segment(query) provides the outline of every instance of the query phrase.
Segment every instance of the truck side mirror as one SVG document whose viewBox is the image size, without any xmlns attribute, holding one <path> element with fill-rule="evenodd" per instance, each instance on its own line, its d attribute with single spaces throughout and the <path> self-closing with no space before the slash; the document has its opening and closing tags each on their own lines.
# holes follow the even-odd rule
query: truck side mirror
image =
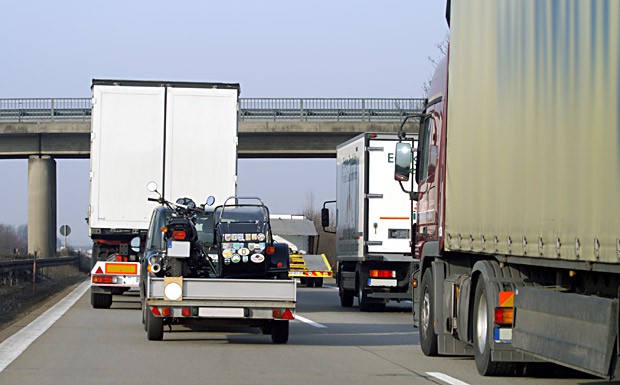
<svg viewBox="0 0 620 385">
<path fill-rule="evenodd" d="M 394 179 L 398 181 L 409 181 L 410 176 L 411 172 L 412 154 L 412 149 L 410 143 L 401 142 L 396 144 L 395 155 L 395 164 Z"/>
<path fill-rule="evenodd" d="M 324 228 L 329 227 L 330 222 L 329 217 L 329 209 L 325 208 L 324 207 L 321 211 L 321 219 L 322 227 Z"/>
</svg>

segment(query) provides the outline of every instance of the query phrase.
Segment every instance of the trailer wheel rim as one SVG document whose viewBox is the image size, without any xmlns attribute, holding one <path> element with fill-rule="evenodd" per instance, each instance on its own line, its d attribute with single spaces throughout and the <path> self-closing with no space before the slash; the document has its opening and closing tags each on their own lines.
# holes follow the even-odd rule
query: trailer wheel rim
<svg viewBox="0 0 620 385">
<path fill-rule="evenodd" d="M 486 346 L 488 333 L 488 319 L 487 308 L 486 293 L 482 291 L 479 299 L 476 320 L 476 338 L 478 350 L 480 352 L 484 352 Z"/>
<path fill-rule="evenodd" d="M 425 337 L 427 337 L 430 319 L 430 297 L 428 289 L 425 286 L 424 291 L 423 302 L 421 316 L 422 332 Z"/>
</svg>

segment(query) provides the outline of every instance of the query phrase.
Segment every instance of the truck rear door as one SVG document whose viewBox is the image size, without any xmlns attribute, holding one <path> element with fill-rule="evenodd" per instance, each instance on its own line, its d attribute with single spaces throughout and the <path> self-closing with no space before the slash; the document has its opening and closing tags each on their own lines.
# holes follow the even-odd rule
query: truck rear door
<svg viewBox="0 0 620 385">
<path fill-rule="evenodd" d="M 367 204 L 366 239 L 369 253 L 410 253 L 410 246 L 412 215 L 411 203 L 407 194 L 403 193 L 399 185 L 393 178 L 395 145 L 398 140 L 388 140 L 370 139 L 368 147 L 367 182 L 367 192 L 366 197 Z M 413 186 L 409 185 L 409 189 Z"/>
</svg>

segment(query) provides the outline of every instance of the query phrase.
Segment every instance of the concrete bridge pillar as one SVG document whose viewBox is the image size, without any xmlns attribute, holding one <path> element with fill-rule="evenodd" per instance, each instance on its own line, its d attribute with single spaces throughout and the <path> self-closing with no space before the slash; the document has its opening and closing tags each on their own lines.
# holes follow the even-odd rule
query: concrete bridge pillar
<svg viewBox="0 0 620 385">
<path fill-rule="evenodd" d="M 28 254 L 37 254 L 38 257 L 45 258 L 56 256 L 56 191 L 56 161 L 49 156 L 30 156 L 28 163 Z"/>
</svg>

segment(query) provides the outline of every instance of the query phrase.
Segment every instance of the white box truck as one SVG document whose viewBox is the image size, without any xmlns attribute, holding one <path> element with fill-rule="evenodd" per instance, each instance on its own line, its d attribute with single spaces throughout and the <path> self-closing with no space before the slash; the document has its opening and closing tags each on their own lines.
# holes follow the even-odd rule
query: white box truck
<svg viewBox="0 0 620 385">
<path fill-rule="evenodd" d="M 173 201 L 181 197 L 188 197 L 200 202 L 210 195 L 216 197 L 216 204 L 221 204 L 236 191 L 238 97 L 240 88 L 237 84 L 110 80 L 92 80 L 92 121 L 90 171 L 90 202 L 88 214 L 89 233 L 93 241 L 91 280 L 91 303 L 94 308 L 110 308 L 113 294 L 120 294 L 139 285 L 140 268 L 138 253 L 144 241 L 155 203 L 147 201 L 146 185 L 152 180 L 160 186 L 164 197 Z"/>
<path fill-rule="evenodd" d="M 399 300 L 412 299 L 410 286 L 412 271 L 416 264 L 411 255 L 411 244 L 412 224 L 415 220 L 416 211 L 410 200 L 393 181 L 393 175 L 386 171 L 394 168 L 394 148 L 399 139 L 395 133 L 364 133 L 342 144 L 337 147 L 336 254 L 338 268 L 337 279 L 342 307 L 351 307 L 356 296 L 361 311 L 382 310 L 390 300 Z M 328 227 L 329 223 L 328 212 L 323 209 L 323 228 Z M 404 139 L 413 146 L 415 138 L 411 135 Z M 410 181 L 408 188 L 415 191 L 415 185 Z"/>
</svg>

